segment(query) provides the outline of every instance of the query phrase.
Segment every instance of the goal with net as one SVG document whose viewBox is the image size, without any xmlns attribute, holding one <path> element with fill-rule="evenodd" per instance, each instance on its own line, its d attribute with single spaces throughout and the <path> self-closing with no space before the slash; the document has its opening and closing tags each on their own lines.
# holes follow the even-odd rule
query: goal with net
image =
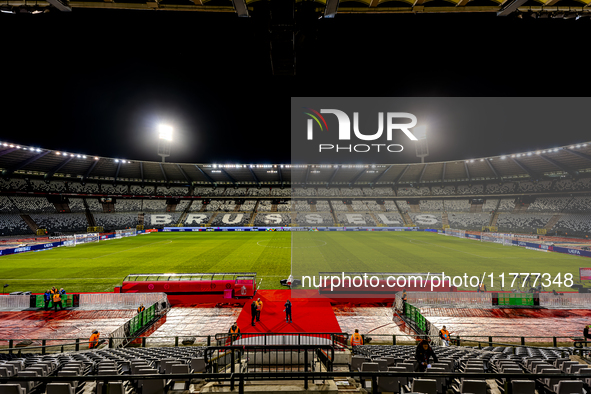
<svg viewBox="0 0 591 394">
<path fill-rule="evenodd" d="M 115 238 L 119 239 L 125 237 L 136 236 L 137 234 L 137 230 L 135 229 L 124 229 L 122 230 L 116 230 Z"/>
<path fill-rule="evenodd" d="M 450 236 L 452 236 L 460 238 L 464 238 L 465 236 L 465 230 L 461 230 L 457 229 L 446 228 L 445 231 L 445 235 Z"/>
</svg>

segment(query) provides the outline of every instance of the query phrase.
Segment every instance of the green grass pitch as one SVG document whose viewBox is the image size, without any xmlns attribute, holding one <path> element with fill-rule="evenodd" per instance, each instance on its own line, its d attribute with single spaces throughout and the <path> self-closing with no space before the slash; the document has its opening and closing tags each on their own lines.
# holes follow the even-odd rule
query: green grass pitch
<svg viewBox="0 0 591 394">
<path fill-rule="evenodd" d="M 578 282 L 578 268 L 591 266 L 591 261 L 587 258 L 548 252 L 544 253 L 523 248 L 500 245 L 419 232 L 201 232 L 197 233 L 157 233 L 72 247 L 64 247 L 46 251 L 25 253 L 0 257 L 0 284 L 10 284 L 9 290 L 41 292 L 52 286 L 63 287 L 69 292 L 112 291 L 129 273 L 257 272 L 259 278 L 263 278 L 262 288 L 280 288 L 279 280 L 287 277 L 293 264 L 293 273 L 296 278 L 324 271 L 341 272 L 444 272 L 450 275 L 481 275 L 485 272 L 506 273 L 505 291 L 510 287 L 509 272 L 533 272 L 550 273 L 553 279 L 557 274 L 571 273 Z M 554 284 L 548 289 L 571 290 Z M 496 279 L 496 289 L 500 281 Z"/>
</svg>

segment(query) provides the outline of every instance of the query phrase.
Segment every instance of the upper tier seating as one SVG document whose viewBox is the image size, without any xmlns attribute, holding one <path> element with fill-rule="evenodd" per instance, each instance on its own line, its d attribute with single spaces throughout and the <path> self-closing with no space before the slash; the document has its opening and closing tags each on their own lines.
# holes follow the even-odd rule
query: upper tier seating
<svg viewBox="0 0 591 394">
<path fill-rule="evenodd" d="M 379 187 L 375 188 L 363 188 L 363 192 L 365 196 L 374 196 L 378 197 L 380 196 L 389 197 L 393 197 L 394 193 L 392 189 L 387 187 Z"/>
<path fill-rule="evenodd" d="M 498 209 L 498 212 L 512 212 L 515 208 L 515 201 L 514 197 L 509 199 L 501 199 L 500 202 Z"/>
<path fill-rule="evenodd" d="M 43 197 L 24 197 L 14 196 L 10 198 L 18 210 L 22 213 L 55 213 L 56 211 L 55 206 L 51 203 L 48 202 L 47 198 Z"/>
<path fill-rule="evenodd" d="M 482 194 L 484 191 L 484 186 L 480 184 L 481 185 L 459 185 L 457 188 L 457 194 L 467 195 Z"/>
<path fill-rule="evenodd" d="M 565 208 L 571 199 L 570 197 L 538 197 L 534 202 L 530 204 L 527 210 L 529 212 L 560 212 L 565 209 Z"/>
<path fill-rule="evenodd" d="M 456 189 L 455 186 L 442 186 L 444 187 L 436 186 L 431 187 L 432 195 L 452 195 L 456 193 Z"/>
<path fill-rule="evenodd" d="M 329 188 L 331 189 L 323 188 L 318 188 L 317 193 L 318 196 L 340 196 L 340 190 L 336 188 Z"/>
<path fill-rule="evenodd" d="M 142 200 L 136 199 L 117 199 L 115 205 L 115 210 L 118 212 L 140 212 L 142 209 Z"/>
<path fill-rule="evenodd" d="M 315 188 L 294 188 L 292 191 L 292 196 L 295 197 L 310 197 L 315 196 L 317 195 L 316 190 Z M 322 195 L 324 194 L 319 194 Z"/>
</svg>

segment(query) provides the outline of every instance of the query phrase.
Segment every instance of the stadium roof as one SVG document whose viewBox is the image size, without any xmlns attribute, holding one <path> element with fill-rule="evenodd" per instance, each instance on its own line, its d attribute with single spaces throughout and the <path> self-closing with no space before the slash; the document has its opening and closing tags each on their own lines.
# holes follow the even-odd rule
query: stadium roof
<svg viewBox="0 0 591 394">
<path fill-rule="evenodd" d="M 262 164 L 168 163 L 90 156 L 75 153 L 44 149 L 0 142 L 0 168 L 4 178 L 29 176 L 33 178 L 60 179 L 83 182 L 118 183 L 126 182 L 145 183 L 159 183 L 187 185 L 251 187 L 256 186 L 305 185 L 316 186 L 392 186 L 396 184 L 415 185 L 434 183 L 483 181 L 498 182 L 527 179 L 535 180 L 554 179 L 564 177 L 574 178 L 591 176 L 591 142 L 543 150 L 467 160 L 425 163 L 387 164 L 340 164 L 320 165 Z"/>
<path fill-rule="evenodd" d="M 499 13 L 511 7 L 510 12 L 516 11 L 527 12 L 560 12 L 562 17 L 565 12 L 575 13 L 589 11 L 591 0 L 459 0 L 351 0 L 347 1 L 323 0 L 315 0 L 316 13 L 334 15 L 335 13 L 348 14 L 381 13 L 447 13 L 488 12 Z M 51 5 L 63 11 L 75 8 L 146 10 L 190 11 L 237 13 L 241 16 L 247 16 L 260 0 L 124 0 L 120 1 L 106 0 L 50 0 L 44 1 L 40 0 L 35 3 L 42 7 Z M 25 0 L 7 0 L 4 4 L 8 6 L 20 6 L 27 5 Z"/>
</svg>

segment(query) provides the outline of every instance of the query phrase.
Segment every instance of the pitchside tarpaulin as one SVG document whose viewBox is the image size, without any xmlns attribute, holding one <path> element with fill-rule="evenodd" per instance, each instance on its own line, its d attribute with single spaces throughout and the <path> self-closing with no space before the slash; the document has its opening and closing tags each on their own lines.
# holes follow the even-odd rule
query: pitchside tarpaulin
<svg viewBox="0 0 591 394">
<path fill-rule="evenodd" d="M 581 268 L 579 269 L 580 273 L 580 280 L 591 280 L 591 268 Z"/>
</svg>

